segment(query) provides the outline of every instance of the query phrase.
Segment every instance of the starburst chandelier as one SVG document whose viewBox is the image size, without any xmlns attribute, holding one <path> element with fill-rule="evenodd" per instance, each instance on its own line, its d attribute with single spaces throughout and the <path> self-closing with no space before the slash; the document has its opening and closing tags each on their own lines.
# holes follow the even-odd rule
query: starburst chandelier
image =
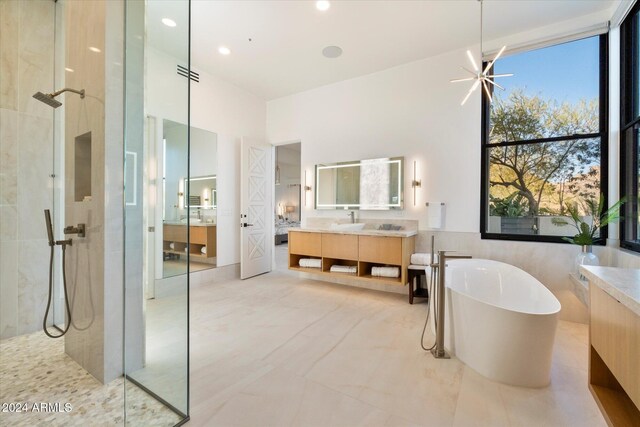
<svg viewBox="0 0 640 427">
<path fill-rule="evenodd" d="M 481 71 L 470 50 L 467 50 L 467 55 L 473 67 L 473 71 L 465 67 L 460 67 L 464 70 L 471 74 L 472 77 L 453 79 L 449 81 L 453 83 L 468 81 L 475 81 L 460 104 L 464 105 L 472 93 L 481 85 L 482 85 L 490 103 L 492 100 L 491 92 L 489 89 L 489 84 L 499 88 L 505 90 L 502 86 L 492 80 L 493 79 L 501 77 L 509 77 L 514 75 L 513 73 L 497 74 L 488 74 L 492 68 L 495 62 L 502 54 L 507 46 L 503 46 L 493 60 Z M 479 0 L 480 4 L 480 47 L 481 57 L 483 51 L 482 47 L 483 31 L 483 1 Z"/>
</svg>

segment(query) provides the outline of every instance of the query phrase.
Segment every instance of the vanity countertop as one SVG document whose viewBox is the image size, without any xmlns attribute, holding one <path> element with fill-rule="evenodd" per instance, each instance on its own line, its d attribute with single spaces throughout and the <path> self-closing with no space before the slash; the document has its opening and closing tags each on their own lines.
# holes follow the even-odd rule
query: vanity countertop
<svg viewBox="0 0 640 427">
<path fill-rule="evenodd" d="M 214 226 L 218 225 L 215 223 L 204 223 L 200 222 L 196 223 L 192 222 L 188 225 L 190 226 L 207 227 Z M 163 224 L 170 225 L 174 225 L 187 226 L 187 223 L 179 221 L 164 221 Z"/>
<path fill-rule="evenodd" d="M 345 234 L 350 235 L 380 236 L 391 237 L 409 237 L 417 235 L 417 230 L 382 230 L 365 228 L 361 230 L 344 230 L 328 228 L 305 227 L 301 228 L 293 228 L 288 231 L 294 231 L 320 233 Z"/>
<path fill-rule="evenodd" d="M 599 287 L 611 296 L 640 316 L 640 269 L 630 269 L 610 267 L 594 266 L 580 266 L 581 272 L 589 281 L 590 286 L 594 285 Z"/>
</svg>

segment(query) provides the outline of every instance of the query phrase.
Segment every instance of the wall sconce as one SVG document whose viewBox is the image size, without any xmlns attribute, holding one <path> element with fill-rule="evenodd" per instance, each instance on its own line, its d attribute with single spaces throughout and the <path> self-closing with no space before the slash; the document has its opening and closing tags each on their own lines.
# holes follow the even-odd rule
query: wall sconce
<svg viewBox="0 0 640 427">
<path fill-rule="evenodd" d="M 304 186 L 303 188 L 305 192 L 305 198 L 304 196 L 305 204 L 303 205 L 307 206 L 307 195 L 306 193 L 311 191 L 312 189 L 312 187 L 307 184 L 307 172 L 305 169 L 305 177 Z"/>
<path fill-rule="evenodd" d="M 416 161 L 414 161 L 413 168 L 413 181 L 412 179 L 411 185 L 413 189 L 413 196 L 414 206 L 416 206 L 416 190 L 417 188 L 421 188 L 421 180 L 417 180 L 416 177 Z"/>
</svg>

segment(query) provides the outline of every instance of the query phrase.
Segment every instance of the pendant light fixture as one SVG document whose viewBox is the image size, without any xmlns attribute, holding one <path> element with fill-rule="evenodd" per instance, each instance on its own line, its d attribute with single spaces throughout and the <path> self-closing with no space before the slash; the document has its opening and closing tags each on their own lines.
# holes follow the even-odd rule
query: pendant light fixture
<svg viewBox="0 0 640 427">
<path fill-rule="evenodd" d="M 275 184 L 276 186 L 280 185 L 280 177 L 281 173 L 278 161 L 278 147 L 275 148 L 276 155 L 276 159 L 275 176 Z"/>
<path fill-rule="evenodd" d="M 488 84 L 490 84 L 503 90 L 506 90 L 502 86 L 492 80 L 492 79 L 500 77 L 509 77 L 514 75 L 513 73 L 499 74 L 488 74 L 491 70 L 495 62 L 502 54 L 506 48 L 504 45 L 493 60 L 482 71 L 479 67 L 478 64 L 474 59 L 470 49 L 466 52 L 474 71 L 472 71 L 465 67 L 460 67 L 472 75 L 472 77 L 455 79 L 449 80 L 453 83 L 468 81 L 475 81 L 463 100 L 460 105 L 464 105 L 472 93 L 481 85 L 482 85 L 490 103 L 492 99 Z M 480 3 L 480 54 L 482 58 L 483 52 L 482 46 L 483 32 L 483 0 L 478 0 Z M 482 64 L 481 57 L 480 64 Z"/>
</svg>

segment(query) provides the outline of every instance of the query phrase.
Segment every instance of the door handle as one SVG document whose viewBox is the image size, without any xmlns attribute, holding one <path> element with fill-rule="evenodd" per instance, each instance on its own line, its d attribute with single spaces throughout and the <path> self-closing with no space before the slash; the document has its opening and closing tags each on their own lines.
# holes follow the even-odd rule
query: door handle
<svg viewBox="0 0 640 427">
<path fill-rule="evenodd" d="M 241 223 L 241 227 L 252 227 L 253 225 L 254 224 L 246 223 Z"/>
</svg>

